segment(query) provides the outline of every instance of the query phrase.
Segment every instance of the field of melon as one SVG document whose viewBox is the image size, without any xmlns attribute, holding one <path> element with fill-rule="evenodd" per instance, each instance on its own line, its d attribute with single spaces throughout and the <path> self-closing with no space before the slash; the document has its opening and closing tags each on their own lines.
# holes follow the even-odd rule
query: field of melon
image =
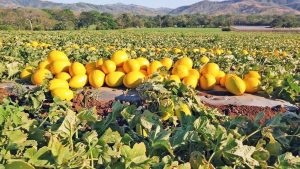
<svg viewBox="0 0 300 169">
<path fill-rule="evenodd" d="M 109 31 L 37 32 L 1 32 L 0 45 L 0 168 L 125 168 L 282 168 L 300 168 L 300 117 L 299 113 L 300 95 L 300 35 L 291 33 L 251 33 L 221 32 L 216 29 L 129 29 Z"/>
</svg>

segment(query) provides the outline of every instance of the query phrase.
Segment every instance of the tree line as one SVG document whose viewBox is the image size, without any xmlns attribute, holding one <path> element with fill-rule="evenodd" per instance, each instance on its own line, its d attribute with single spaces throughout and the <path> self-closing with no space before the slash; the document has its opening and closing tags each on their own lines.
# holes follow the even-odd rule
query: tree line
<svg viewBox="0 0 300 169">
<path fill-rule="evenodd" d="M 100 13 L 96 11 L 81 12 L 80 14 L 74 12 L 68 9 L 59 10 L 57 9 L 45 9 L 41 10 L 37 9 L 15 8 L 17 9 L 0 9 L 0 29 L 4 30 L 67 30 L 90 29 L 98 30 L 115 29 L 121 29 L 135 27 L 143 28 L 144 27 L 148 28 L 167 27 L 227 27 L 231 25 L 257 25 L 255 26 L 268 25 L 274 27 L 300 27 L 300 15 L 285 15 L 281 16 L 271 15 L 223 15 L 213 16 L 200 14 L 182 15 L 174 16 L 176 15 L 166 15 L 148 16 L 129 14 L 127 13 L 118 15 L 114 15 L 107 13 Z"/>
</svg>

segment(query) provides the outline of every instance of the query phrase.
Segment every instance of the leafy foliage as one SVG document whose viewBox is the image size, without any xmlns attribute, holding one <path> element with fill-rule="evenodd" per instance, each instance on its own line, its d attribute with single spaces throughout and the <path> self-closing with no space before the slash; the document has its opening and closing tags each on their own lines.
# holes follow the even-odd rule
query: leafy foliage
<svg viewBox="0 0 300 169">
<path fill-rule="evenodd" d="M 197 99 L 195 91 L 183 85 L 168 81 L 163 82 L 159 76 L 154 76 L 137 88 L 138 93 L 144 100 L 144 105 L 124 104 L 117 101 L 112 105 L 112 111 L 104 118 L 97 116 L 95 108 L 87 109 L 77 112 L 73 110 L 71 103 L 49 98 L 49 93 L 44 85 L 26 92 L 21 91 L 19 97 L 14 99 L 4 99 L 0 106 L 0 168 L 13 168 L 17 165 L 23 168 L 131 168 L 265 168 L 271 167 L 280 168 L 299 168 L 300 139 L 300 119 L 299 114 L 288 112 L 278 115 L 262 124 L 260 119 L 265 115 L 261 112 L 254 121 L 241 117 L 233 119 L 221 114 L 216 110 L 205 107 Z M 151 60 L 169 56 L 175 60 L 183 56 L 188 55 L 192 58 L 197 68 L 202 67 L 198 57 L 207 56 L 227 72 L 244 74 L 250 70 L 259 70 L 262 76 L 262 94 L 299 103 L 299 97 L 299 37 L 293 34 L 248 34 L 211 32 L 207 33 L 188 29 L 183 32 L 177 29 L 170 32 L 164 31 L 142 30 L 138 33 L 131 30 L 96 32 L 42 32 L 38 34 L 25 32 L 14 33 L 4 32 L 0 43 L 0 53 L 1 57 L 0 70 L 1 81 L 12 80 L 19 84 L 23 84 L 27 81 L 19 81 L 18 73 L 27 65 L 37 66 L 38 62 L 52 49 L 64 50 L 69 56 L 71 60 L 77 60 L 83 63 L 96 60 L 100 57 L 109 58 L 112 52 L 120 48 L 125 48 L 132 58 L 145 56 Z M 175 117 L 166 122 L 160 119 L 161 111 L 160 107 L 164 101 L 171 101 L 175 103 L 185 103 L 192 109 L 192 116 L 183 115 L 180 123 Z M 180 47 L 181 53 L 174 52 L 174 46 Z M 31 41 L 39 41 L 39 46 L 32 46 Z M 195 51 L 195 49 L 206 48 L 205 52 Z M 243 54 L 242 50 L 247 50 L 247 54 Z M 147 51 L 140 50 L 143 46 Z"/>
<path fill-rule="evenodd" d="M 0 146 L 0 161 L 3 166 L 8 168 L 16 166 L 22 166 L 29 169 L 36 167 L 53 168 L 140 168 L 168 168 L 172 167 L 185 168 L 216 168 L 220 167 L 235 168 L 252 168 L 257 167 L 266 168 L 270 166 L 281 168 L 297 168 L 300 164 L 299 138 L 300 134 L 299 115 L 289 112 L 276 116 L 263 124 L 259 123 L 263 113 L 259 114 L 253 122 L 245 118 L 230 119 L 226 116 L 220 115 L 216 110 L 210 109 L 198 103 L 192 90 L 180 84 L 169 82 L 162 83 L 159 79 L 153 78 L 139 87 L 138 92 L 143 93 L 150 106 L 142 107 L 135 105 L 122 104 L 118 101 L 113 104 L 112 111 L 107 117 L 102 119 L 94 114 L 94 108 L 75 112 L 64 102 L 56 100 L 50 105 L 49 111 L 46 115 L 38 112 L 43 110 L 37 108 L 35 114 L 28 105 L 32 102 L 15 102 L 6 98 L 0 108 L 0 133 L 1 137 Z M 167 96 L 188 103 L 192 109 L 193 115 L 188 117 L 184 116 L 179 124 L 175 119 L 164 122 L 157 116 L 159 99 Z M 25 113 L 30 111 L 35 116 Z M 30 94 L 36 95 L 39 90 Z"/>
</svg>

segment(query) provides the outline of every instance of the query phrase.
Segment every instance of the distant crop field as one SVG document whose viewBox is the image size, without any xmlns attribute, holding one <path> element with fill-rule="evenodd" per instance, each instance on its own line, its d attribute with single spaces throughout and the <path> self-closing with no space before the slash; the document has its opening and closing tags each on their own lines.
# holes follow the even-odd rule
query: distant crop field
<svg viewBox="0 0 300 169">
<path fill-rule="evenodd" d="M 267 26 L 233 26 L 231 27 L 234 31 L 249 32 L 285 32 L 298 33 L 300 32 L 300 28 L 274 28 Z"/>
<path fill-rule="evenodd" d="M 139 28 L 141 29 L 133 28 L 130 28 L 125 30 L 129 30 L 136 31 L 153 32 L 204 32 L 202 33 L 209 32 L 221 32 L 221 29 L 219 28 Z"/>
</svg>

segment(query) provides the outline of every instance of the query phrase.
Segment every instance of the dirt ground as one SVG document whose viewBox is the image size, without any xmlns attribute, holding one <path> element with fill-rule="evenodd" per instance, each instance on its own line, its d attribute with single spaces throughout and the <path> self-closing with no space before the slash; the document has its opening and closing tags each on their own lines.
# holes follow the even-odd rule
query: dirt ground
<svg viewBox="0 0 300 169">
<path fill-rule="evenodd" d="M 10 95 L 10 94 L 7 90 L 0 88 L 0 103 L 2 103 L 3 99 Z"/>
<path fill-rule="evenodd" d="M 249 119 L 254 120 L 258 113 L 259 114 L 260 112 L 264 112 L 265 114 L 263 118 L 260 120 L 263 122 L 273 117 L 277 114 L 286 112 L 286 109 L 280 106 L 271 108 L 269 107 L 265 107 L 247 106 L 242 106 L 228 105 L 216 106 L 210 105 L 206 105 L 213 108 L 217 108 L 218 110 L 226 115 L 231 116 L 229 117 L 247 116 Z"/>
<path fill-rule="evenodd" d="M 216 108 L 221 112 L 231 117 L 246 116 L 252 120 L 254 120 L 257 114 L 261 112 L 265 112 L 265 115 L 261 121 L 265 121 L 275 116 L 276 114 L 285 112 L 286 110 L 285 108 L 281 107 L 280 106 L 271 108 L 269 107 L 265 107 L 245 106 L 225 105 L 219 106 L 215 106 L 207 104 L 204 104 L 209 107 Z M 116 100 L 104 101 L 99 101 L 90 97 L 89 98 L 89 93 L 81 93 L 77 95 L 73 101 L 73 105 L 75 110 L 79 110 L 83 108 L 90 108 L 95 106 L 98 115 L 102 116 L 106 116 L 107 114 L 111 112 L 111 107 L 113 103 Z"/>
<path fill-rule="evenodd" d="M 276 114 L 285 112 L 287 110 L 284 108 L 279 106 L 271 108 L 269 107 L 244 106 L 227 105 L 217 106 L 216 106 L 215 106 L 207 104 L 206 105 L 213 108 L 216 108 L 221 112 L 231 117 L 246 116 L 252 120 L 256 117 L 257 114 L 261 112 L 265 112 L 265 117 L 261 120 L 264 121 L 271 118 L 276 115 Z M 112 111 L 112 105 L 115 100 L 97 100 L 92 97 L 90 97 L 89 91 L 85 93 L 79 93 L 73 100 L 73 108 L 77 111 L 78 111 L 84 108 L 91 108 L 95 106 L 98 115 L 105 117 L 109 113 Z M 0 89 L 0 104 L 4 98 L 11 95 L 10 94 L 10 93 L 4 89 Z"/>
<path fill-rule="evenodd" d="M 95 106 L 98 115 L 103 117 L 108 115 L 112 110 L 112 105 L 114 101 L 115 100 L 111 100 L 105 101 L 97 100 L 91 97 L 89 97 L 89 93 L 84 93 L 86 94 L 80 93 L 73 99 L 73 108 L 77 111 L 79 111 L 84 108 L 91 108 Z"/>
</svg>

